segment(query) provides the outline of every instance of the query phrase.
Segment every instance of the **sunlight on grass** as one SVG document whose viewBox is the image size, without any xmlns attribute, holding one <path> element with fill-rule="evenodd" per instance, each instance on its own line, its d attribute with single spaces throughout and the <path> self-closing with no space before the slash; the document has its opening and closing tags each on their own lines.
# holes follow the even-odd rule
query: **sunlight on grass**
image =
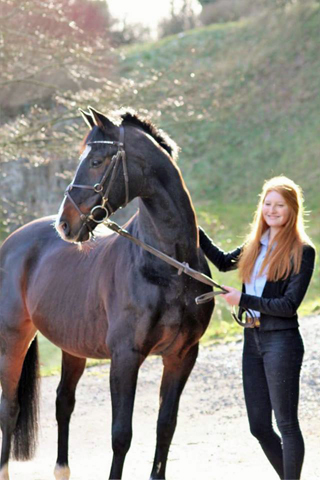
<svg viewBox="0 0 320 480">
<path fill-rule="evenodd" d="M 41 375 L 47 376 L 56 374 L 60 373 L 61 367 L 61 350 L 47 340 L 44 336 L 39 333 L 38 336 L 39 341 L 40 361 L 40 367 Z"/>
</svg>

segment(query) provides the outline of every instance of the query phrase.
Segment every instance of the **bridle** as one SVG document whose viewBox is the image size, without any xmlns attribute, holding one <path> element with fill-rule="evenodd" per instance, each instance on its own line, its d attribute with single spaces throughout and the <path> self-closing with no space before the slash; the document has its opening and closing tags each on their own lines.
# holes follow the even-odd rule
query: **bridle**
<svg viewBox="0 0 320 480">
<path fill-rule="evenodd" d="M 113 184 L 121 161 L 122 161 L 124 181 L 125 185 L 125 201 L 122 207 L 125 207 L 129 201 L 129 182 L 125 150 L 124 147 L 124 127 L 120 125 L 119 141 L 109 141 L 104 140 L 88 142 L 86 145 L 99 144 L 114 145 L 118 147 L 116 154 L 112 156 L 110 164 L 108 165 L 99 182 L 92 186 L 71 183 L 66 189 L 65 194 L 79 214 L 81 220 L 88 228 L 91 234 L 93 234 L 93 230 L 90 226 L 90 221 L 97 223 L 101 223 L 113 213 L 113 210 L 109 202 L 109 195 Z M 75 188 L 85 189 L 93 191 L 101 196 L 101 204 L 92 208 L 88 214 L 83 213 L 80 208 L 73 199 L 70 193 Z M 96 212 L 101 210 L 103 214 L 103 218 L 99 220 L 95 217 Z M 110 174 L 111 172 L 110 180 L 104 193 L 105 184 Z"/>
<path fill-rule="evenodd" d="M 121 161 L 122 160 L 125 189 L 125 202 L 123 208 L 129 203 L 129 182 L 125 151 L 124 146 L 124 127 L 120 125 L 119 141 L 96 141 L 88 142 L 87 145 L 98 144 L 116 145 L 118 149 L 115 155 L 113 155 L 110 163 L 103 174 L 100 182 L 92 186 L 71 183 L 66 190 L 65 194 L 79 214 L 84 226 L 86 225 L 92 236 L 93 231 L 88 222 L 92 221 L 98 224 L 103 223 L 109 228 L 118 234 L 127 238 L 134 243 L 177 269 L 179 275 L 184 273 L 203 283 L 211 286 L 214 290 L 200 296 L 195 299 L 197 304 L 205 303 L 211 300 L 216 296 L 228 292 L 223 287 L 206 275 L 191 268 L 187 263 L 178 261 L 133 236 L 114 222 L 111 222 L 108 218 L 114 212 L 109 202 L 109 194 Z M 73 188 L 78 188 L 92 190 L 101 196 L 101 204 L 93 207 L 88 214 L 83 213 L 79 207 L 72 198 L 70 194 Z M 242 322 L 233 311 L 232 315 L 235 321 L 243 327 L 252 327 L 252 322 Z M 104 214 L 103 218 L 99 220 L 94 217 L 94 213 L 100 209 Z M 110 180 L 104 193 L 103 194 L 104 187 L 110 173 L 111 172 Z M 244 309 L 245 312 L 252 313 L 248 310 Z M 215 290 L 217 287 L 219 291 Z"/>
</svg>

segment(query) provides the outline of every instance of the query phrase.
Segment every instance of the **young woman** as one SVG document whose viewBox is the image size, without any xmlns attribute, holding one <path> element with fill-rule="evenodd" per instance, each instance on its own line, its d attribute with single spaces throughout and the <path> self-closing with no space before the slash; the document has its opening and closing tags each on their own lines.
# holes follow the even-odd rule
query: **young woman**
<svg viewBox="0 0 320 480">
<path fill-rule="evenodd" d="M 305 295 L 312 275 L 315 258 L 315 250 L 304 229 L 303 220 L 303 200 L 301 188 L 288 178 L 282 176 L 273 178 L 265 183 L 261 195 L 250 234 L 243 246 L 227 254 L 219 249 L 200 228 L 200 244 L 205 254 L 219 270 L 224 271 L 238 268 L 243 285 L 242 292 L 230 287 L 225 287 L 228 293 L 223 296 L 230 306 L 240 306 L 239 315 L 245 308 L 252 318 L 246 319 L 253 324 L 244 330 L 243 367 L 243 387 L 251 433 L 258 439 L 265 454 L 281 479 L 296 480 L 300 478 L 304 455 L 304 443 L 298 419 L 299 381 L 304 349 L 303 343 L 298 329 L 297 310 Z M 274 431 L 272 424 L 272 412 L 273 410 L 281 437 Z"/>
</svg>

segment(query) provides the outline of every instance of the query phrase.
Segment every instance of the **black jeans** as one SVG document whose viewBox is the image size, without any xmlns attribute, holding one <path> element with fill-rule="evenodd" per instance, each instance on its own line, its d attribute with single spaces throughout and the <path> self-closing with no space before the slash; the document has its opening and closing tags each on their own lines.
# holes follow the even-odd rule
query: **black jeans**
<svg viewBox="0 0 320 480">
<path fill-rule="evenodd" d="M 243 381 L 245 398 L 251 433 L 258 439 L 264 452 L 281 479 L 292 480 L 300 479 L 301 472 L 304 456 L 304 443 L 298 420 L 299 382 L 304 349 L 303 343 L 298 329 L 266 331 L 261 331 L 257 328 L 245 328 L 243 355 Z M 272 424 L 272 412 L 273 410 L 281 438 L 274 431 Z"/>
</svg>

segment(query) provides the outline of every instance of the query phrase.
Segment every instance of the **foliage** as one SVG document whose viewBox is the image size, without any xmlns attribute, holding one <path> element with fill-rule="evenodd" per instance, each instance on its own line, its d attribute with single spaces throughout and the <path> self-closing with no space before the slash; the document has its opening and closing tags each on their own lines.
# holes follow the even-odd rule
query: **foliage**
<svg viewBox="0 0 320 480">
<path fill-rule="evenodd" d="M 110 32 L 112 44 L 113 46 L 118 47 L 121 45 L 129 45 L 137 43 L 141 43 L 146 42 L 150 40 L 151 34 L 149 27 L 146 26 L 141 23 L 129 23 L 125 20 L 121 21 L 114 21 Z"/>
<path fill-rule="evenodd" d="M 314 3 L 314 0 L 243 0 L 239 1 L 229 0 L 215 0 L 212 2 L 210 1 L 204 4 L 202 11 L 199 16 L 199 19 L 203 25 L 208 25 L 216 23 L 222 23 L 234 21 L 237 21 L 243 18 L 258 17 L 256 16 L 263 15 L 267 11 L 269 16 L 290 9 L 292 5 L 294 8 L 299 4 L 303 6 L 309 3 L 309 6 Z"/>
<path fill-rule="evenodd" d="M 31 102 L 52 96 L 68 89 L 76 90 L 82 88 L 96 85 L 98 80 L 105 75 L 108 62 L 107 35 L 110 18 L 105 2 L 82 0 L 75 2 L 60 0 L 54 3 L 50 0 L 24 0 L 17 2 L 10 0 L 0 0 L 1 15 L 0 20 L 1 41 L 0 46 L 2 80 L 1 81 L 0 103 L 5 112 L 15 114 L 17 108 L 26 109 Z"/>
<path fill-rule="evenodd" d="M 163 38 L 167 36 L 179 33 L 193 28 L 198 24 L 197 17 L 192 6 L 192 0 L 184 0 L 180 10 L 176 11 L 175 6 L 174 0 L 171 0 L 171 9 L 170 16 L 161 20 L 158 25 L 159 38 Z"/>
</svg>

